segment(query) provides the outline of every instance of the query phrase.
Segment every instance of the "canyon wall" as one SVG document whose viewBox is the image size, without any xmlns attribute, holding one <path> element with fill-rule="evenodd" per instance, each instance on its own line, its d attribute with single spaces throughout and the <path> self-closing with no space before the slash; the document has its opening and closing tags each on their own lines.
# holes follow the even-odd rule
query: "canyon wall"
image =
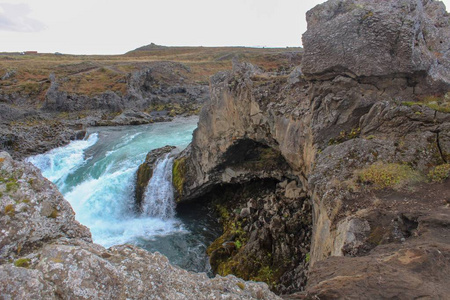
<svg viewBox="0 0 450 300">
<path fill-rule="evenodd" d="M 211 78 L 211 101 L 201 111 L 199 124 L 190 146 L 178 159 L 174 169 L 179 202 L 190 201 L 208 193 L 213 195 L 217 186 L 241 186 L 251 182 L 270 178 L 276 181 L 279 193 L 289 194 L 292 188 L 299 190 L 293 200 L 302 203 L 308 198 L 312 206 L 312 234 L 309 252 L 301 251 L 277 251 L 279 247 L 293 247 L 309 242 L 301 218 L 292 217 L 293 209 L 277 217 L 278 226 L 273 225 L 274 214 L 256 220 L 242 217 L 244 209 L 251 208 L 251 196 L 232 208 L 241 212 L 232 215 L 234 227 L 249 223 L 244 229 L 245 244 L 234 235 L 225 233 L 222 246 L 212 250 L 224 253 L 229 242 L 234 243 L 232 250 L 215 262 L 222 273 L 242 273 L 239 265 L 254 258 L 241 254 L 248 253 L 264 244 L 271 254 L 268 265 L 277 276 L 269 276 L 274 289 L 284 293 L 291 293 L 296 281 L 310 279 L 306 290 L 312 295 L 333 297 L 358 295 L 367 288 L 366 296 L 393 297 L 399 295 L 398 290 L 409 290 L 402 297 L 425 295 L 443 298 L 449 289 L 439 284 L 449 271 L 449 241 L 446 235 L 448 223 L 450 194 L 448 182 L 439 183 L 448 176 L 450 147 L 450 59 L 449 16 L 441 2 L 424 0 L 394 1 L 362 1 L 340 0 L 320 4 L 307 13 L 308 31 L 303 35 L 304 53 L 302 64 L 287 76 L 266 73 L 252 65 L 235 63 L 233 71 L 220 73 Z M 287 260 L 294 254 L 301 256 L 300 269 L 292 276 L 286 276 L 289 268 L 276 268 L 280 261 Z M 255 213 L 260 214 L 262 208 L 280 212 L 288 206 L 273 191 L 278 207 L 265 197 L 254 196 L 264 202 Z M 288 234 L 293 241 L 284 240 L 293 219 L 298 231 Z M 266 267 L 259 256 L 254 261 L 255 268 Z M 436 170 L 445 170 L 442 178 L 432 180 Z M 398 280 L 395 271 L 412 280 Z M 365 271 L 363 265 L 382 265 Z M 437 271 L 431 277 L 427 270 L 435 267 Z M 303 284 L 297 284 L 296 290 L 304 289 Z M 240 201 L 230 196 L 229 201 Z M 292 182 L 288 188 L 284 182 Z"/>
</svg>

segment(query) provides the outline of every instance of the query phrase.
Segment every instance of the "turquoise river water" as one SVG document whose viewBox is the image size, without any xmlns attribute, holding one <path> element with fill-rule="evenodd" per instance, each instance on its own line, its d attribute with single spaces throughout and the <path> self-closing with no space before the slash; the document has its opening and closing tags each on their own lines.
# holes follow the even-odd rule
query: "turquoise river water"
<svg viewBox="0 0 450 300">
<path fill-rule="evenodd" d="M 143 213 L 137 214 L 134 205 L 134 190 L 137 168 L 144 160 L 146 155 L 150 150 L 169 145 L 175 146 L 180 150 L 184 149 L 192 139 L 192 133 L 197 125 L 198 117 L 176 119 L 171 122 L 137 126 L 99 127 L 89 129 L 87 139 L 73 142 L 68 145 L 26 159 L 41 170 L 44 176 L 56 184 L 61 192 L 73 207 L 78 221 L 90 228 L 94 242 L 107 247 L 120 244 L 129 243 L 140 246 L 150 251 L 158 251 L 167 256 L 172 263 L 193 271 L 209 271 L 208 259 L 205 252 L 206 248 L 220 233 L 215 218 L 197 204 L 177 215 L 173 198 L 173 188 L 171 184 L 172 159 L 168 156 L 161 159 L 157 164 L 145 195 Z"/>
</svg>

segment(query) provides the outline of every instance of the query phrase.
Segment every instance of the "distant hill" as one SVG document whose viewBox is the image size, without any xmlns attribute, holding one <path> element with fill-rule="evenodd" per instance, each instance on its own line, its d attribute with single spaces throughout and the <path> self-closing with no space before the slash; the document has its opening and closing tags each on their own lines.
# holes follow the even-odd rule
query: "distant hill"
<svg viewBox="0 0 450 300">
<path fill-rule="evenodd" d="M 140 47 L 134 50 L 128 52 L 128 53 L 136 51 L 149 51 L 163 49 L 169 48 L 166 46 L 157 45 L 153 43 L 151 43 L 151 44 Z"/>
</svg>

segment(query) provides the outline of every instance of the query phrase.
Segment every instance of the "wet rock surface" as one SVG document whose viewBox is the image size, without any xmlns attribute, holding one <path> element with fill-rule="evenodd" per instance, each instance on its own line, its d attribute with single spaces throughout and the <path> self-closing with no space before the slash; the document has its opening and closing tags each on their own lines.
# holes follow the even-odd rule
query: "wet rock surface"
<svg viewBox="0 0 450 300">
<path fill-rule="evenodd" d="M 171 265 L 166 257 L 158 253 L 152 253 L 130 245 L 117 246 L 106 249 L 92 242 L 89 230 L 77 222 L 73 211 L 68 202 L 64 200 L 54 185 L 42 177 L 37 169 L 29 164 L 15 161 L 5 152 L 0 152 L 0 200 L 0 247 L 0 296 L 6 299 L 166 299 L 221 299 L 225 297 L 232 299 L 278 299 L 264 283 L 246 282 L 233 276 L 209 278 L 204 274 L 192 273 Z"/>
<path fill-rule="evenodd" d="M 274 180 L 255 181 L 241 185 L 221 186 L 204 196 L 219 213 L 220 220 L 223 225 L 223 234 L 208 248 L 207 252 L 210 256 L 210 261 L 213 271 L 221 275 L 234 274 L 243 279 L 267 282 L 273 290 L 284 294 L 301 289 L 306 285 L 306 276 L 305 272 L 307 264 L 306 258 L 309 254 L 312 221 L 310 203 L 302 189 L 297 187 L 297 182 L 286 180 L 278 183 Z M 296 198 L 286 197 L 285 193 L 290 194 L 296 189 L 300 192 Z"/>
</svg>

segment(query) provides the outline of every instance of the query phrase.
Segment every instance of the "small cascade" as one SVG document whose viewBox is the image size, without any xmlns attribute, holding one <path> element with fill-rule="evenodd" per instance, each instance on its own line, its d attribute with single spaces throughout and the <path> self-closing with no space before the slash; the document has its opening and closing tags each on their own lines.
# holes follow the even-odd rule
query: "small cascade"
<svg viewBox="0 0 450 300">
<path fill-rule="evenodd" d="M 144 196 L 144 202 L 142 207 L 142 211 L 143 216 L 164 219 L 172 219 L 175 215 L 174 191 L 172 184 L 172 174 L 173 158 L 169 157 L 171 155 L 167 154 L 163 158 L 158 160 L 152 176 L 147 186 Z"/>
<path fill-rule="evenodd" d="M 65 179 L 73 172 L 85 163 L 85 158 L 84 151 L 97 143 L 98 139 L 98 133 L 90 134 L 87 139 L 74 141 L 65 146 L 51 150 L 47 153 L 29 157 L 24 160 L 31 163 L 40 169 L 44 177 L 57 184 L 59 189 L 63 189 Z"/>
</svg>

